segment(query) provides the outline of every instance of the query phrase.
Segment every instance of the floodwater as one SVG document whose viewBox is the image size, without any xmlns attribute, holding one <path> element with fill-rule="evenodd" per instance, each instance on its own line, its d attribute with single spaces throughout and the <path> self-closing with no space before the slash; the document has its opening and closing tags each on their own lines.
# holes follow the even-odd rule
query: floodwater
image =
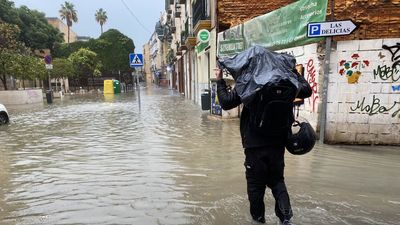
<svg viewBox="0 0 400 225">
<path fill-rule="evenodd" d="M 137 224 L 141 225 L 164 224 L 254 224 L 249 214 L 243 163 L 244 157 L 240 142 L 238 120 L 222 121 L 207 118 L 207 112 L 202 112 L 198 106 L 171 91 L 157 88 L 142 88 L 142 107 L 139 113 L 136 96 L 132 93 L 111 96 L 93 95 L 78 95 L 56 100 L 53 105 L 10 107 L 11 124 L 0 127 L 0 225 L 55 224 Z M 400 224 L 400 148 L 361 146 L 356 147 L 317 145 L 313 151 L 304 156 L 286 155 L 286 180 L 294 211 L 294 223 L 300 225 L 319 225 L 323 224 L 342 225 L 375 225 Z M 274 204 L 271 193 L 267 191 L 265 199 L 267 224 L 278 224 L 273 212 Z"/>
</svg>

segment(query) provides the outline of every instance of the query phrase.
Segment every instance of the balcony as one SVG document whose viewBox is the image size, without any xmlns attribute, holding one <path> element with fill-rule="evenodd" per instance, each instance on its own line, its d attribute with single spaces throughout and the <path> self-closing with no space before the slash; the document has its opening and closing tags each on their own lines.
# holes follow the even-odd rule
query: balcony
<svg viewBox="0 0 400 225">
<path fill-rule="evenodd" d="M 191 30 L 190 22 L 189 18 L 185 23 L 185 28 L 181 33 L 181 42 L 182 48 L 187 48 L 181 50 L 185 50 L 188 48 L 193 47 L 195 46 L 197 41 L 195 36 L 194 36 L 192 31 Z M 182 47 L 183 46 L 185 47 Z"/>
<path fill-rule="evenodd" d="M 193 19 L 194 33 L 197 33 L 199 30 L 204 29 L 211 30 L 211 19 L 210 14 L 207 9 L 208 0 L 196 0 L 194 4 L 192 5 L 193 11 Z"/>
</svg>

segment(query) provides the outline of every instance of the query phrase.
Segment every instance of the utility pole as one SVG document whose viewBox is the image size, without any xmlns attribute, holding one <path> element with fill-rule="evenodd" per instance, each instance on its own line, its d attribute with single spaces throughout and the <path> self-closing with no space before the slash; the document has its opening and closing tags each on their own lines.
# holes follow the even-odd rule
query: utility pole
<svg viewBox="0 0 400 225">
<path fill-rule="evenodd" d="M 327 99 L 329 80 L 329 70 L 331 50 L 332 37 L 327 37 L 326 40 L 325 52 L 324 67 L 323 91 L 322 102 L 319 122 L 320 120 L 320 136 L 319 140 L 322 145 L 324 143 L 326 127 L 327 109 Z M 330 0 L 330 21 L 334 21 L 334 0 Z"/>
</svg>

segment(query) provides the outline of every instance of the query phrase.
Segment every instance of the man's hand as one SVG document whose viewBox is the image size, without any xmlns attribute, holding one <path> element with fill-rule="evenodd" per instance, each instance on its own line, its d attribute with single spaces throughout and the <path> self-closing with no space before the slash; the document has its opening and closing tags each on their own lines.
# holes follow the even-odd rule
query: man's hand
<svg viewBox="0 0 400 225">
<path fill-rule="evenodd" d="M 217 80 L 221 80 L 223 78 L 223 74 L 221 69 L 217 68 L 214 69 L 215 75 Z"/>
</svg>

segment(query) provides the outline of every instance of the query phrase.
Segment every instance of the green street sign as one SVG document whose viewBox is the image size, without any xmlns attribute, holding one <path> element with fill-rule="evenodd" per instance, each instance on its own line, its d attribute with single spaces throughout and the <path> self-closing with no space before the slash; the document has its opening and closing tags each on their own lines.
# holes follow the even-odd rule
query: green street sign
<svg viewBox="0 0 400 225">
<path fill-rule="evenodd" d="M 233 40 L 223 40 L 219 42 L 219 56 L 225 56 L 232 55 L 238 53 L 239 53 L 245 50 L 244 41 L 243 39 L 236 40 L 232 39 Z"/>
<path fill-rule="evenodd" d="M 209 41 L 210 39 L 210 32 L 208 31 L 209 30 L 203 29 L 199 31 L 198 34 L 198 39 L 201 43 L 205 43 Z"/>
</svg>

